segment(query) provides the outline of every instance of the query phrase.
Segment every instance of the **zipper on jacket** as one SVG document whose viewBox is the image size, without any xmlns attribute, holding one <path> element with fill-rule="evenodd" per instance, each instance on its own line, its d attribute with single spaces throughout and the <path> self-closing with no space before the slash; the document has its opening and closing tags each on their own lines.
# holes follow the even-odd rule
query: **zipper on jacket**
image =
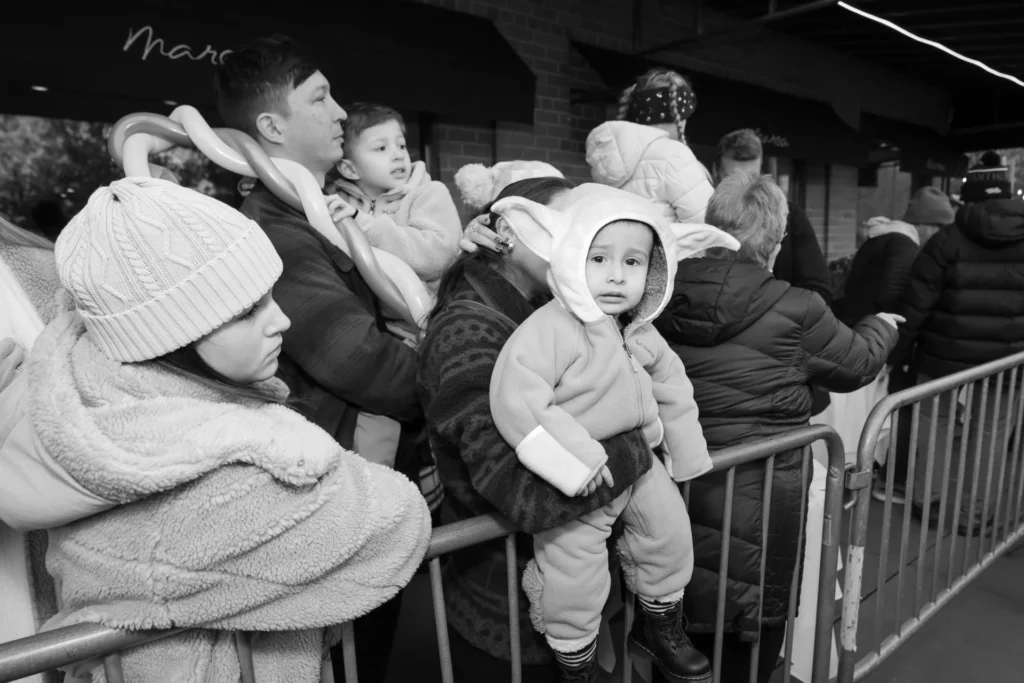
<svg viewBox="0 0 1024 683">
<path fill-rule="evenodd" d="M 639 420 L 636 427 L 642 427 L 646 421 L 644 403 L 641 395 L 642 385 L 639 374 L 639 364 L 628 347 L 623 330 L 618 330 L 622 341 L 622 345 L 630 363 L 634 378 L 634 394 L 638 410 Z M 618 329 L 617 323 L 615 328 Z"/>
</svg>

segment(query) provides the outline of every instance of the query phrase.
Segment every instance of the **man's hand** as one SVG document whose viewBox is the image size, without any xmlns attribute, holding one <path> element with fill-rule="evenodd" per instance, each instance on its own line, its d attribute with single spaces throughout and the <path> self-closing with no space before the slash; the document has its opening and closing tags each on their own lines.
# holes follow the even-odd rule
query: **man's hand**
<svg viewBox="0 0 1024 683">
<path fill-rule="evenodd" d="M 18 374 L 25 359 L 25 349 L 10 338 L 6 338 L 0 341 L 0 391 L 5 390 Z"/>
<path fill-rule="evenodd" d="M 906 319 L 902 316 L 890 313 L 882 312 L 875 315 L 886 323 L 894 328 L 898 329 L 898 325 L 906 322 Z"/>
<path fill-rule="evenodd" d="M 337 227 L 344 218 L 350 218 L 356 215 L 357 211 L 354 207 L 339 196 L 335 194 L 326 197 L 327 207 L 332 221 Z"/>
<path fill-rule="evenodd" d="M 460 244 L 460 248 L 467 253 L 475 253 L 481 247 L 497 252 L 501 250 L 498 245 L 499 237 L 490 227 L 490 214 L 483 214 L 473 219 L 464 231 Z"/>
<path fill-rule="evenodd" d="M 614 483 L 611 473 L 607 466 L 604 466 L 596 472 L 589 482 L 588 481 L 576 496 L 587 496 L 591 495 L 602 485 L 613 487 Z"/>
</svg>

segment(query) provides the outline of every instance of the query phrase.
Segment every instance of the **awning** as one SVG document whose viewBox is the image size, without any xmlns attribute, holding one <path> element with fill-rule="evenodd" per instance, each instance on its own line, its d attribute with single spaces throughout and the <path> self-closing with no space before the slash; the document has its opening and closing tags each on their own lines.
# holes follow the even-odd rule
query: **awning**
<svg viewBox="0 0 1024 683">
<path fill-rule="evenodd" d="M 863 114 L 861 120 L 863 132 L 877 145 L 893 152 L 893 156 L 899 160 L 900 170 L 911 173 L 947 177 L 961 176 L 967 171 L 968 158 L 955 148 L 949 139 L 941 137 L 931 129 L 870 114 Z"/>
<path fill-rule="evenodd" d="M 230 48 L 261 36 L 284 32 L 304 44 L 318 59 L 339 103 L 369 100 L 412 111 L 452 114 L 471 119 L 533 123 L 536 77 L 489 20 L 421 4 L 381 0 L 359 3 L 311 2 L 294 4 L 266 15 L 260 3 L 214 0 L 209 6 L 194 2 L 177 9 L 157 0 L 117 1 L 61 5 L 58 12 L 50 3 L 30 2 L 5 16 L 4 40 L 0 42 L 0 61 L 8 65 L 0 101 L 0 112 L 107 121 L 138 111 L 168 112 L 177 104 L 190 104 L 213 116 L 212 80 L 215 66 Z"/>
<path fill-rule="evenodd" d="M 812 162 L 862 166 L 869 164 L 870 142 L 840 119 L 831 107 L 826 104 L 707 74 L 683 70 L 692 81 L 698 102 L 697 108 L 687 126 L 687 138 L 696 144 L 715 146 L 726 133 L 743 128 L 755 129 L 761 135 L 766 155 L 791 157 Z M 654 61 L 573 41 L 573 45 L 610 89 L 617 91 L 632 84 L 638 76 L 653 66 L 666 66 Z"/>
</svg>

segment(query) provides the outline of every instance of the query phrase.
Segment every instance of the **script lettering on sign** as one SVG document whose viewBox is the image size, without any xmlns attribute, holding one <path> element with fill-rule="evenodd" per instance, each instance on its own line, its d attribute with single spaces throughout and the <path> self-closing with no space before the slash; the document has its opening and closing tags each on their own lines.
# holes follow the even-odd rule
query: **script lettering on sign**
<svg viewBox="0 0 1024 683">
<path fill-rule="evenodd" d="M 224 59 L 233 50 L 226 50 L 218 51 L 208 44 L 200 51 L 195 50 L 192 46 L 185 44 L 177 44 L 167 48 L 163 38 L 156 37 L 153 27 L 148 25 L 138 29 L 129 29 L 127 39 L 122 50 L 127 53 L 136 42 L 140 42 L 142 49 L 141 59 L 146 60 L 154 50 L 158 54 L 172 60 L 187 58 L 193 61 L 203 61 L 208 59 L 215 66 L 222 64 Z"/>
<path fill-rule="evenodd" d="M 778 135 L 771 135 L 764 133 L 761 129 L 757 128 L 755 132 L 762 141 L 763 144 L 784 148 L 789 147 L 790 143 L 786 137 Z"/>
</svg>

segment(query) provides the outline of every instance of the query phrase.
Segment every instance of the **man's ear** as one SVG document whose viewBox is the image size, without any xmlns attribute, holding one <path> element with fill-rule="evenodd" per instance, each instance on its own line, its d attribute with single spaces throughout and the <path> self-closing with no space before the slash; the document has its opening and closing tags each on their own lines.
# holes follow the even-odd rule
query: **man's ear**
<svg viewBox="0 0 1024 683">
<path fill-rule="evenodd" d="M 492 206 L 492 212 L 500 216 L 508 225 L 515 237 L 533 252 L 545 260 L 549 260 L 554 246 L 565 233 L 568 227 L 568 219 L 566 215 L 524 198 L 514 196 L 501 199 Z"/>
<path fill-rule="evenodd" d="M 675 247 L 677 260 L 689 259 L 695 254 L 714 247 L 723 247 L 735 251 L 740 248 L 740 243 L 731 235 L 711 225 L 701 224 L 673 223 L 671 226 L 676 238 Z"/>
<path fill-rule="evenodd" d="M 257 116 L 256 123 L 256 127 L 259 134 L 269 142 L 276 144 L 283 144 L 283 140 L 287 124 L 283 117 L 278 114 L 270 112 L 263 112 Z"/>
<path fill-rule="evenodd" d="M 344 157 L 338 166 L 338 169 L 343 178 L 354 182 L 360 180 L 360 176 L 355 167 L 352 161 Z"/>
</svg>

